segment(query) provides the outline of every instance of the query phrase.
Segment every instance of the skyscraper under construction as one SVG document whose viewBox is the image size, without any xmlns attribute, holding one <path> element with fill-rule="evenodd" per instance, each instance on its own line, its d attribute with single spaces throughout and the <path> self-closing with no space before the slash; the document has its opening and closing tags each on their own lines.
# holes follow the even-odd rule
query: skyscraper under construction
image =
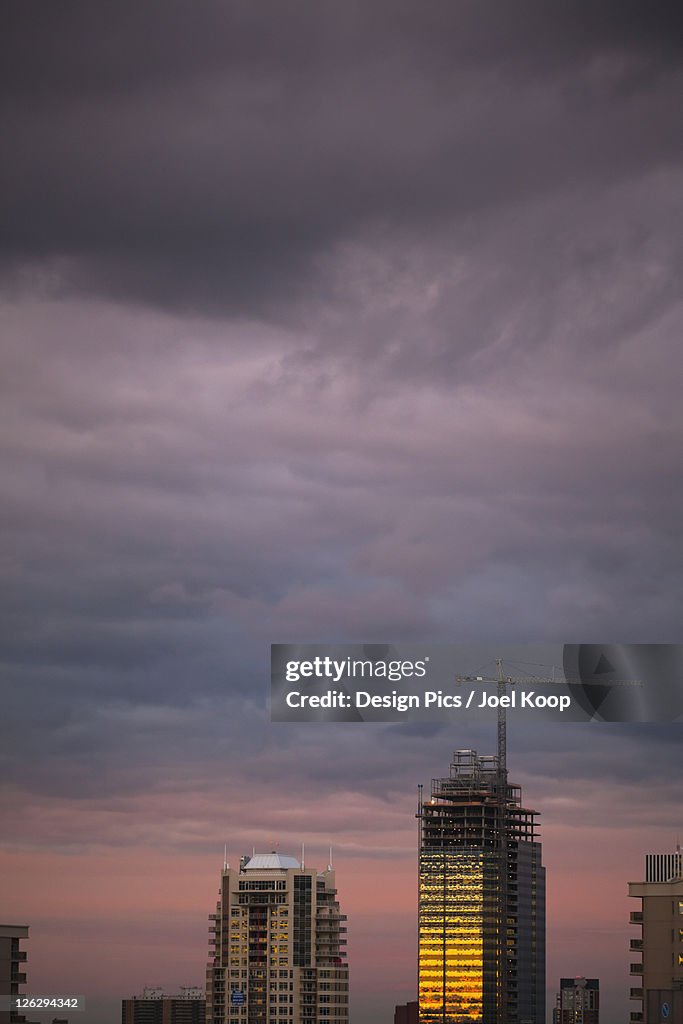
<svg viewBox="0 0 683 1024">
<path fill-rule="evenodd" d="M 545 880 L 536 822 L 537 812 L 522 807 L 521 787 L 507 783 L 504 723 L 499 722 L 499 756 L 478 756 L 474 750 L 456 750 L 448 777 L 433 780 L 429 800 L 421 796 L 418 810 L 419 830 L 419 1024 L 543 1024 L 545 1015 Z"/>
</svg>

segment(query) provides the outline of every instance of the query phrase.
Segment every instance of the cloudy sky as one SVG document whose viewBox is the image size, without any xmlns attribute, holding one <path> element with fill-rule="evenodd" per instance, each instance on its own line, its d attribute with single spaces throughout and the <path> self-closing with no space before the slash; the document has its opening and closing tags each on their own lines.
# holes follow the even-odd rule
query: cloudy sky
<svg viewBox="0 0 683 1024">
<path fill-rule="evenodd" d="M 266 702 L 270 641 L 667 642 L 680 640 L 681 583 L 683 166 L 683 21 L 679 5 L 376 0 L 361 2 L 41 4 L 11 0 L 0 35 L 1 194 L 0 277 L 2 512 L 2 648 L 0 917 L 31 924 L 29 976 L 33 990 L 86 991 L 94 1008 L 82 1024 L 114 1024 L 118 999 L 151 984 L 200 984 L 224 841 L 237 856 L 255 846 L 295 852 L 302 840 L 323 867 L 332 841 L 349 927 L 356 1024 L 389 1024 L 394 1003 L 412 997 L 415 920 L 415 786 L 446 770 L 452 747 L 494 745 L 488 727 L 270 726 Z M 550 891 L 549 989 L 560 975 L 601 975 L 607 1024 L 628 1012 L 628 878 L 638 877 L 645 849 L 670 850 L 679 826 L 680 728 L 588 724 L 512 734 L 510 761 L 530 803 L 542 811 Z"/>
</svg>

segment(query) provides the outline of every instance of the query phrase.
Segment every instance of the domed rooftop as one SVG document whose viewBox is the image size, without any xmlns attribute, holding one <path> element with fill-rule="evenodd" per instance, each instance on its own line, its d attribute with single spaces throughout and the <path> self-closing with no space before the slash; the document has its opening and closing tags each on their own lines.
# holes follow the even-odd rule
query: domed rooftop
<svg viewBox="0 0 683 1024">
<path fill-rule="evenodd" d="M 300 865 L 299 861 L 292 857 L 273 852 L 254 854 L 244 865 L 242 871 L 263 870 L 276 870 L 299 869 Z"/>
</svg>

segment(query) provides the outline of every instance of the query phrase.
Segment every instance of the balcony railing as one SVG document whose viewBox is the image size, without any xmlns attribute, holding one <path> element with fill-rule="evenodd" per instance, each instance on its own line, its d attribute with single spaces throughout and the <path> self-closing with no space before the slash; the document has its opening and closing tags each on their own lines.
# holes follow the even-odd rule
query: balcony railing
<svg viewBox="0 0 683 1024">
<path fill-rule="evenodd" d="M 630 939 L 630 950 L 635 951 L 643 951 L 643 939 L 641 938 Z"/>
<path fill-rule="evenodd" d="M 630 975 L 643 975 L 643 963 L 630 963 Z"/>
<path fill-rule="evenodd" d="M 644 991 L 642 987 L 640 988 L 630 988 L 630 999 L 637 999 L 642 1001 L 644 995 Z"/>
<path fill-rule="evenodd" d="M 643 920 L 643 911 L 635 911 L 630 913 L 630 923 L 635 924 L 642 924 Z"/>
</svg>

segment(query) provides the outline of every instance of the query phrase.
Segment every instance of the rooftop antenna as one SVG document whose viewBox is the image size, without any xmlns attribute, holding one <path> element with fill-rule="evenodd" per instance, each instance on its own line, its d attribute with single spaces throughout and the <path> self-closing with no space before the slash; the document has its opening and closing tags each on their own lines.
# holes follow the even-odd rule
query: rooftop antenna
<svg viewBox="0 0 683 1024">
<path fill-rule="evenodd" d="M 333 857 L 332 846 L 330 846 L 329 851 L 329 855 L 328 870 L 333 870 Z"/>
<path fill-rule="evenodd" d="M 305 846 L 304 842 L 302 842 L 301 853 L 301 866 L 303 870 L 305 866 Z"/>
<path fill-rule="evenodd" d="M 227 844 L 225 844 L 224 847 L 224 859 L 223 870 L 228 870 L 229 867 L 227 851 Z"/>
</svg>

